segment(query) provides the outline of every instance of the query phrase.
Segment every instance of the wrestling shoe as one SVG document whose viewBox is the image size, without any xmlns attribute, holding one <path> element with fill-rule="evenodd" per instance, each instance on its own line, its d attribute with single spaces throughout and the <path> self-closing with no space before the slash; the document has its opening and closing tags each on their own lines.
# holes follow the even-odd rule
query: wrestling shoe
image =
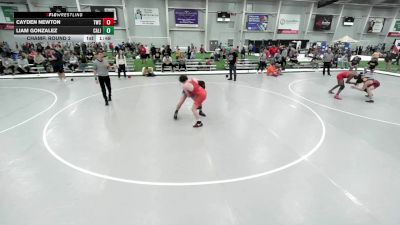
<svg viewBox="0 0 400 225">
<path fill-rule="evenodd" d="M 195 125 L 193 125 L 194 128 L 198 128 L 203 126 L 203 123 L 201 121 L 197 121 Z"/>
<path fill-rule="evenodd" d="M 206 117 L 206 115 L 203 111 L 199 111 L 199 115 L 203 117 Z"/>
</svg>

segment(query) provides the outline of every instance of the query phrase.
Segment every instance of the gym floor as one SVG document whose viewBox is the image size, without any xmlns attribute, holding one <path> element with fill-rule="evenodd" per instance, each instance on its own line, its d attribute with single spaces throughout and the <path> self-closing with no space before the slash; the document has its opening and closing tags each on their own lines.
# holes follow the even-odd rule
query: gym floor
<svg viewBox="0 0 400 225">
<path fill-rule="evenodd" d="M 335 100 L 327 91 L 336 84 L 336 71 L 331 78 L 320 73 L 288 73 L 276 78 L 253 74 L 239 75 L 236 83 L 226 81 L 225 76 L 196 76 L 206 82 L 208 97 L 204 105 L 204 128 L 192 129 L 194 121 L 190 109 L 192 102 L 189 98 L 181 110 L 177 121 L 173 120 L 173 111 L 182 91 L 176 77 L 167 77 L 120 79 L 112 77 L 113 101 L 106 107 L 93 78 L 77 78 L 66 83 L 54 79 L 4 80 L 0 81 L 0 225 L 108 225 L 112 224 L 125 225 L 218 225 L 301 225 L 400 225 L 400 115 L 399 77 L 375 75 L 382 85 L 375 92 L 375 104 L 365 103 L 364 93 L 347 87 L 343 92 L 341 101 Z"/>
</svg>

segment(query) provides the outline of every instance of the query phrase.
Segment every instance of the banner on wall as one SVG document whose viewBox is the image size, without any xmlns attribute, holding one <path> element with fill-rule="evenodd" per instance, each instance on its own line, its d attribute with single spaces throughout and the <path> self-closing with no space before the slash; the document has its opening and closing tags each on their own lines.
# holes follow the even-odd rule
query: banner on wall
<svg viewBox="0 0 400 225">
<path fill-rule="evenodd" d="M 384 23 L 385 19 L 383 18 L 370 18 L 368 23 L 368 27 L 367 32 L 370 33 L 378 33 L 382 32 L 383 26 L 384 28 Z"/>
<path fill-rule="evenodd" d="M 92 12 L 113 12 L 114 14 L 114 24 L 117 25 L 118 23 L 118 18 L 117 9 L 116 7 L 100 6 L 91 6 L 90 8 Z"/>
<path fill-rule="evenodd" d="M 278 33 L 281 34 L 297 34 L 299 33 L 300 21 L 301 15 L 293 14 L 281 14 L 279 20 L 278 29 Z"/>
<path fill-rule="evenodd" d="M 394 23 L 394 24 L 393 28 L 392 26 L 388 34 L 388 37 L 400 37 L 400 20 L 396 20 Z"/>
<path fill-rule="evenodd" d="M 249 14 L 247 18 L 247 30 L 256 31 L 267 31 L 268 23 L 268 15 L 259 15 Z"/>
<path fill-rule="evenodd" d="M 13 23 L 14 21 L 14 12 L 16 12 L 18 11 L 18 7 L 14 6 L 1 6 L 1 12 L 0 19 L 0 23 Z"/>
<path fill-rule="evenodd" d="M 175 9 L 175 22 L 176 26 L 183 27 L 198 27 L 198 10 L 194 9 Z"/>
<path fill-rule="evenodd" d="M 134 8 L 135 16 L 135 25 L 143 25 L 158 26 L 160 25 L 159 20 L 159 12 L 158 8 Z"/>
<path fill-rule="evenodd" d="M 332 15 L 316 15 L 314 25 L 314 30 L 317 31 L 323 31 L 330 30 L 331 28 L 333 17 Z"/>
</svg>

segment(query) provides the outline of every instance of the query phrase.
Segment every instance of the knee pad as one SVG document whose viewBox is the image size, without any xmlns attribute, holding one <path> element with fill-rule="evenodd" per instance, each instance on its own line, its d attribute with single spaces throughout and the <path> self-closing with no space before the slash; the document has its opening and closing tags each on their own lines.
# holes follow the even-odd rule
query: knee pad
<svg viewBox="0 0 400 225">
<path fill-rule="evenodd" d="M 340 86 L 339 90 L 343 90 L 345 87 L 345 85 L 340 85 Z"/>
</svg>

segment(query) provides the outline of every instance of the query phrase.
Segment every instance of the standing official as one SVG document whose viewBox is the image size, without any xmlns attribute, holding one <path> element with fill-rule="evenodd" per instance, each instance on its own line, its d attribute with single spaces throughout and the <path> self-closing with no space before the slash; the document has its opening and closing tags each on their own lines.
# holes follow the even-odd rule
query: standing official
<svg viewBox="0 0 400 225">
<path fill-rule="evenodd" d="M 105 101 L 105 105 L 107 106 L 109 101 L 112 101 L 111 96 L 111 84 L 109 74 L 109 70 L 110 66 L 106 59 L 104 59 L 104 55 L 101 51 L 97 53 L 96 58 L 93 63 L 93 70 L 96 82 L 96 83 L 100 84 L 103 96 Z M 108 90 L 108 97 L 107 99 L 106 86 Z"/>
</svg>

